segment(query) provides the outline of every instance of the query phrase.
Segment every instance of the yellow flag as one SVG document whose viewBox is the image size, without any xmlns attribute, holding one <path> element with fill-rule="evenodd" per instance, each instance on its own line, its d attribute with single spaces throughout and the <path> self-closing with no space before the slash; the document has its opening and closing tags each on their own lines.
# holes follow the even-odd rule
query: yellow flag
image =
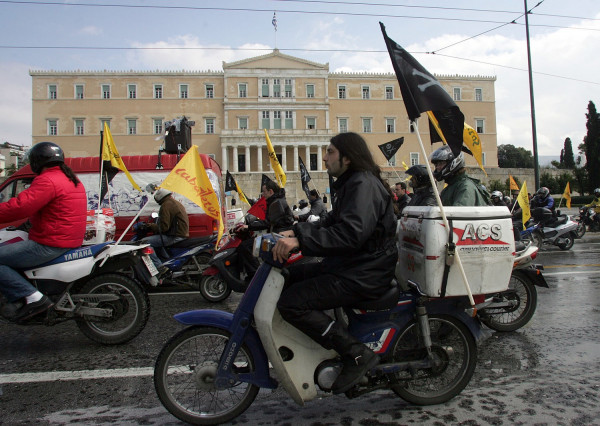
<svg viewBox="0 0 600 426">
<path fill-rule="evenodd" d="M 102 143 L 102 161 L 110 161 L 111 165 L 115 167 L 124 172 L 128 179 L 130 181 L 134 188 L 141 192 L 141 189 L 133 179 L 122 160 L 118 152 L 113 139 L 109 127 L 105 121 L 104 125 Z"/>
<path fill-rule="evenodd" d="M 567 182 L 565 189 L 563 193 L 563 198 L 565 198 L 566 202 L 567 208 L 571 208 L 571 197 L 570 184 L 571 183 Z"/>
<path fill-rule="evenodd" d="M 519 190 L 519 188 L 516 182 L 512 176 L 510 174 L 509 176 L 509 189 L 512 190 Z"/>
<path fill-rule="evenodd" d="M 281 188 L 284 188 L 286 183 L 286 176 L 278 160 L 268 134 L 267 129 L 264 129 L 267 146 L 268 153 L 270 160 L 271 165 L 273 169 L 278 183 Z"/>
<path fill-rule="evenodd" d="M 526 186 L 526 182 L 524 181 L 518 196 L 517 200 L 522 210 L 522 215 L 523 229 L 525 229 L 525 224 L 531 216 L 527 187 Z"/>
<path fill-rule="evenodd" d="M 212 185 L 204 167 L 198 151 L 198 147 L 194 145 L 175 166 L 159 187 L 175 192 L 184 196 L 201 207 L 209 216 L 218 221 L 218 231 L 217 246 L 224 231 L 224 225 L 221 214 L 221 210 L 218 197 Z"/>
<path fill-rule="evenodd" d="M 402 165 L 403 165 L 405 171 L 409 169 L 409 166 L 404 162 L 406 161 L 402 161 Z"/>
<path fill-rule="evenodd" d="M 238 195 L 241 201 L 245 202 L 246 204 L 250 205 L 250 204 L 246 197 L 244 193 L 236 182 L 236 189 L 238 193 Z"/>
<path fill-rule="evenodd" d="M 480 167 L 484 172 L 487 175 L 483 166 L 482 155 L 482 148 L 481 141 L 476 131 L 470 126 L 466 123 L 464 123 L 463 138 L 463 143 L 469 148 Z"/>
</svg>

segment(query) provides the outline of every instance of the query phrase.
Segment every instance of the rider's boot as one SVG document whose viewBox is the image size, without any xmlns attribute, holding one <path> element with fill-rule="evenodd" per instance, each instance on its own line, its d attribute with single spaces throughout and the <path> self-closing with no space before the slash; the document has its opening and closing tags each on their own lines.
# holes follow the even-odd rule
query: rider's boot
<svg viewBox="0 0 600 426">
<path fill-rule="evenodd" d="M 367 372 L 378 364 L 380 359 L 377 355 L 362 343 L 349 334 L 347 330 L 335 323 L 325 337 L 329 337 L 331 345 L 342 357 L 343 365 L 342 371 L 332 386 L 332 392 L 335 394 L 343 393 L 349 390 L 356 385 Z"/>
</svg>

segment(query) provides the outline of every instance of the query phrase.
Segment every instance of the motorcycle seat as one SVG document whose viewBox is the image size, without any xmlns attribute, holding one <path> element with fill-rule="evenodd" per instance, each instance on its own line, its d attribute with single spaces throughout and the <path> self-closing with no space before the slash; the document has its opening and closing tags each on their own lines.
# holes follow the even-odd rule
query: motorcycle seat
<svg viewBox="0 0 600 426">
<path fill-rule="evenodd" d="M 392 285 L 379 299 L 362 301 L 358 303 L 352 305 L 351 308 L 371 311 L 386 310 L 393 308 L 398 302 L 400 293 L 399 289 L 397 285 Z"/>
<path fill-rule="evenodd" d="M 214 236 L 203 236 L 205 237 L 189 238 L 185 239 L 168 246 L 168 248 L 184 248 L 193 247 L 214 242 Z"/>
</svg>

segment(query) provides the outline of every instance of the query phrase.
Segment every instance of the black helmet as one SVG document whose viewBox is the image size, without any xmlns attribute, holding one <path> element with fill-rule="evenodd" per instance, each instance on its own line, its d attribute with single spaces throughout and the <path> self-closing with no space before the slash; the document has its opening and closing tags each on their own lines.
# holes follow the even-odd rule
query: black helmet
<svg viewBox="0 0 600 426">
<path fill-rule="evenodd" d="M 299 201 L 299 208 L 302 209 L 308 206 L 308 202 L 305 200 L 303 199 Z"/>
<path fill-rule="evenodd" d="M 544 200 L 549 196 L 550 192 L 548 188 L 546 187 L 542 187 L 538 189 L 537 194 L 538 195 L 540 199 Z"/>
<path fill-rule="evenodd" d="M 410 185 L 414 188 L 420 188 L 428 186 L 431 186 L 431 182 L 428 175 L 427 169 L 425 165 L 414 165 L 407 169 L 405 173 L 411 176 Z"/>
<path fill-rule="evenodd" d="M 512 203 L 512 199 L 508 196 L 504 196 L 503 199 L 504 203 L 508 205 Z"/>
<path fill-rule="evenodd" d="M 56 165 L 64 163 L 64 152 L 59 146 L 51 142 L 41 142 L 36 144 L 29 150 L 27 154 L 32 171 L 37 174 L 41 173 L 43 167 L 47 166 Z"/>
<path fill-rule="evenodd" d="M 465 166 L 465 161 L 463 152 L 460 152 L 458 156 L 454 156 L 452 151 L 448 145 L 444 145 L 432 153 L 430 160 L 434 165 L 439 162 L 443 161 L 447 162 L 443 169 L 439 171 L 435 170 L 433 172 L 434 177 L 439 181 L 443 180 L 454 175 L 459 170 Z"/>
</svg>

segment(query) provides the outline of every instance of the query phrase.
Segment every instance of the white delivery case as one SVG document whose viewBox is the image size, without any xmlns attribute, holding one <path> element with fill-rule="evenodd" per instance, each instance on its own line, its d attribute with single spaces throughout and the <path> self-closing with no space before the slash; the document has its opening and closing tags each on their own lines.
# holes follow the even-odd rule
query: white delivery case
<svg viewBox="0 0 600 426">
<path fill-rule="evenodd" d="M 444 207 L 451 231 L 451 240 L 462 263 L 473 295 L 494 293 L 508 288 L 515 252 L 514 236 L 511 215 L 506 207 L 489 207 Z M 463 278 L 456 260 L 448 267 L 446 280 L 444 280 L 449 239 L 448 231 L 444 225 L 439 206 L 432 207 L 408 207 L 403 210 L 402 217 L 398 220 L 397 239 L 399 258 L 396 268 L 396 278 L 401 284 L 409 280 L 417 283 L 422 291 L 431 297 L 440 297 L 466 295 L 467 293 Z"/>
</svg>

